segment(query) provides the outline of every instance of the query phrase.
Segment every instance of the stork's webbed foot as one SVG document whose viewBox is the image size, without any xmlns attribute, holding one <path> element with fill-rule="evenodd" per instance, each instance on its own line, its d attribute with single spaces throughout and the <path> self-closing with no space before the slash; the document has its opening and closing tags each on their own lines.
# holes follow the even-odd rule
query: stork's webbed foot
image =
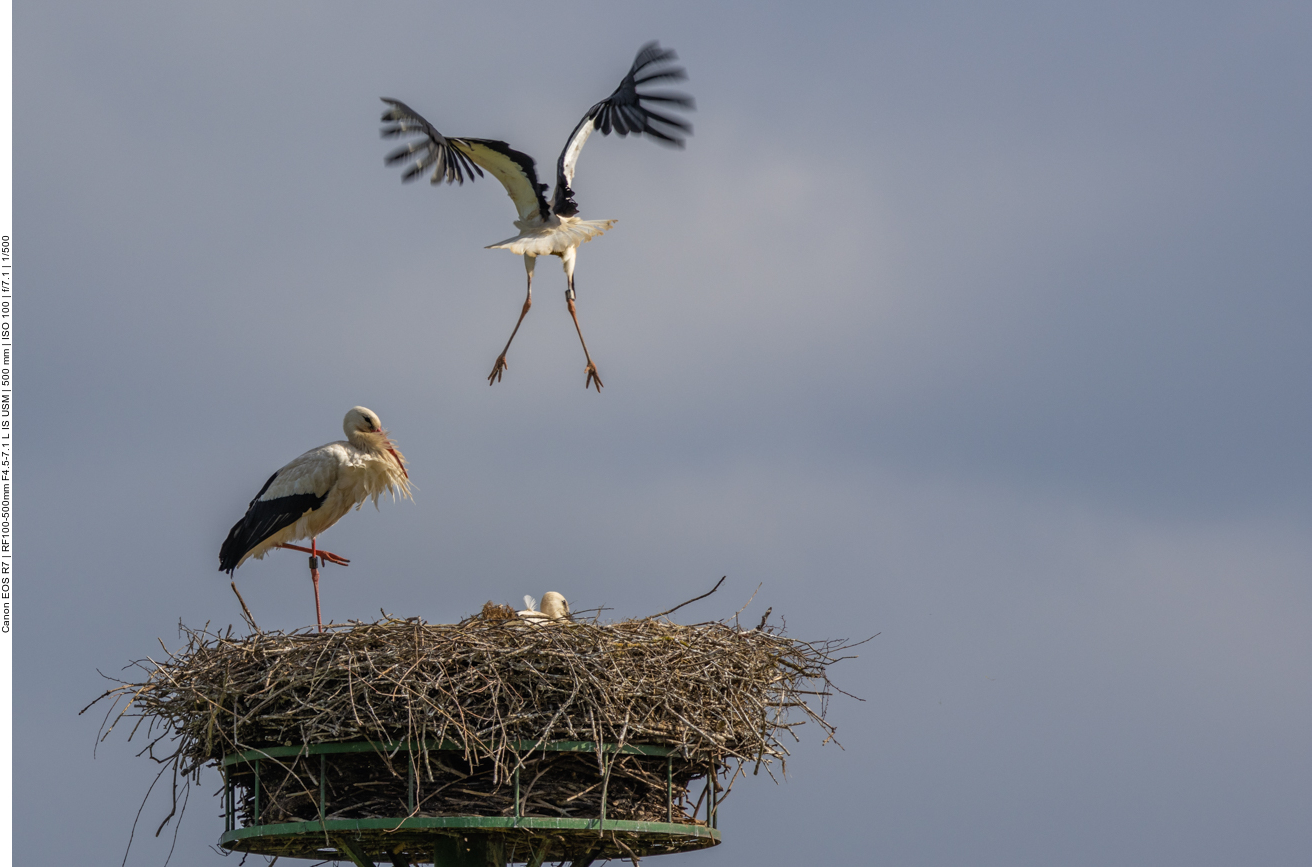
<svg viewBox="0 0 1312 867">
<path fill-rule="evenodd" d="M 587 376 L 585 383 L 585 390 L 590 387 L 595 383 L 596 389 L 600 394 L 603 384 L 594 364 L 589 360 L 586 368 Z"/>
<path fill-rule="evenodd" d="M 504 372 L 508 367 L 505 357 L 504 351 L 497 359 L 491 372 L 488 377 L 489 385 L 500 381 Z"/>
</svg>

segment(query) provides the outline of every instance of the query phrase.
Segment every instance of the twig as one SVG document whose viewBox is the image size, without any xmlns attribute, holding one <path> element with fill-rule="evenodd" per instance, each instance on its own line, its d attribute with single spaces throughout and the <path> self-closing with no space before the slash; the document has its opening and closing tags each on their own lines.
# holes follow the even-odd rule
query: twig
<svg viewBox="0 0 1312 867">
<path fill-rule="evenodd" d="M 727 575 L 718 580 L 710 591 L 659 613 L 643 619 L 653 620 L 657 618 L 665 616 L 687 605 L 712 595 L 719 587 L 727 577 Z"/>
<path fill-rule="evenodd" d="M 736 625 L 738 615 L 748 607 L 754 599 L 763 585 L 763 581 L 762 583 L 758 583 L 758 587 L 753 592 L 746 603 L 735 612 L 732 617 Z M 730 618 L 724 618 L 723 622 L 727 622 Z"/>
<path fill-rule="evenodd" d="M 257 632 L 261 631 L 257 625 L 249 609 L 235 584 L 235 579 L 231 584 L 233 591 L 236 595 L 240 603 L 245 619 L 249 626 Z"/>
</svg>

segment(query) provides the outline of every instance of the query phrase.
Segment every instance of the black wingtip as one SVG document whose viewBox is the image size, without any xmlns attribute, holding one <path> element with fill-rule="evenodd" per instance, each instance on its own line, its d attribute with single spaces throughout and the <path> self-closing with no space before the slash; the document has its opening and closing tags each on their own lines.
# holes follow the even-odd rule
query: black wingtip
<svg viewBox="0 0 1312 867">
<path fill-rule="evenodd" d="M 678 93 L 655 93 L 639 92 L 638 87 L 651 82 L 666 80 L 684 80 L 688 76 L 683 67 L 664 66 L 678 58 L 672 49 L 662 49 L 654 39 L 640 48 L 628 73 L 610 97 L 593 107 L 589 115 L 594 118 L 595 128 L 605 136 L 613 132 L 622 137 L 632 134 L 645 134 L 663 145 L 684 148 L 684 138 L 692 133 L 692 126 L 682 119 L 650 110 L 645 103 L 662 103 L 669 107 L 684 110 L 695 110 L 695 102 L 691 96 Z M 649 67 L 654 67 L 643 76 L 638 74 Z"/>
<path fill-rule="evenodd" d="M 457 148 L 422 116 L 401 101 L 385 97 L 379 98 L 392 107 L 382 115 L 382 121 L 390 125 L 383 127 L 380 133 L 383 138 L 395 138 L 408 135 L 423 136 L 385 156 L 385 166 L 408 162 L 412 157 L 415 161 L 405 169 L 401 177 L 403 183 L 414 181 L 432 167 L 431 184 L 449 183 L 463 184 L 466 179 L 471 181 L 483 175 L 482 170 Z"/>
<path fill-rule="evenodd" d="M 237 567 L 244 551 L 239 553 L 235 550 L 239 545 L 238 536 L 245 522 L 244 518 L 233 527 L 221 547 L 219 555 L 220 562 L 219 569 L 220 573 L 226 573 L 231 576 Z"/>
</svg>

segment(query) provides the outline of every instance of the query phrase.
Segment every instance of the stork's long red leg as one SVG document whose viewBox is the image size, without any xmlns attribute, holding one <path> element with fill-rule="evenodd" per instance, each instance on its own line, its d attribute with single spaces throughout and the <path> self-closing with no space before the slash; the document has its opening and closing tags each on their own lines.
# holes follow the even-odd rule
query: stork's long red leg
<svg viewBox="0 0 1312 867">
<path fill-rule="evenodd" d="M 522 322 L 532 305 L 531 288 L 534 266 L 534 258 L 526 255 L 525 260 L 527 275 L 527 284 L 526 299 L 523 305 L 520 316 L 502 352 L 498 357 L 489 376 L 489 385 L 501 381 L 503 372 L 508 367 L 505 357 L 512 342 Z"/>
<path fill-rule="evenodd" d="M 278 547 L 309 553 L 309 566 L 314 589 L 316 613 L 316 619 L 319 633 L 323 631 L 319 590 L 319 568 L 320 562 L 326 563 L 330 562 L 338 565 L 347 566 L 350 561 L 330 552 L 319 550 L 317 546 L 317 538 L 312 536 L 310 548 L 282 542 Z"/>
<path fill-rule="evenodd" d="M 311 555 L 309 558 L 309 562 L 314 589 L 317 626 L 320 633 L 323 631 L 320 607 L 319 584 L 319 574 L 318 570 L 319 556 L 315 537 L 311 538 Z"/>
<path fill-rule="evenodd" d="M 587 362 L 586 370 L 587 376 L 585 383 L 585 389 L 592 386 L 594 381 L 599 394 L 603 386 L 595 366 L 590 356 L 577 319 L 572 274 L 569 278 L 570 286 L 566 293 L 567 305 L 572 317 L 585 354 Z"/>
</svg>

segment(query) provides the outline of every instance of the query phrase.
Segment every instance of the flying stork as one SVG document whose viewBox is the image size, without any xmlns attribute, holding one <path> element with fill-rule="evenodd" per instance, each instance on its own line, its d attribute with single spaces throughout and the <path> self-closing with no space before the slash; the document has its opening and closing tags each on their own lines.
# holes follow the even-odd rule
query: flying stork
<svg viewBox="0 0 1312 867">
<path fill-rule="evenodd" d="M 377 508 L 378 497 L 385 492 L 411 496 L 405 458 L 395 447 L 374 411 L 357 405 L 345 415 L 343 426 L 347 439 L 327 444 L 304 453 L 271 475 L 249 505 L 246 515 L 232 527 L 220 550 L 220 571 L 231 574 L 249 557 L 260 559 L 273 548 L 285 548 L 310 553 L 309 564 L 314 588 L 317 626 L 322 633 L 319 593 L 319 562 L 348 566 L 349 560 L 317 548 L 316 537 L 334 524 L 353 507 L 357 509 L 370 497 Z M 308 538 L 312 541 L 309 548 L 288 543 Z"/>
<path fill-rule="evenodd" d="M 516 236 L 486 247 L 504 249 L 523 256 L 527 275 L 527 293 L 518 322 L 488 377 L 489 385 L 500 380 L 507 366 L 506 353 L 532 303 L 531 289 L 536 257 L 550 254 L 561 258 L 568 283 L 566 300 L 587 359 L 585 389 L 594 384 L 600 393 L 603 384 L 589 354 L 578 323 L 575 304 L 574 271 L 577 246 L 607 231 L 617 220 L 580 220 L 572 186 L 578 156 L 591 133 L 646 134 L 661 142 L 681 148 L 692 128 L 685 120 L 652 111 L 645 103 L 663 103 L 686 110 L 695 107 L 692 98 L 681 94 L 637 92 L 637 87 L 654 81 L 686 79 L 684 68 L 667 65 L 677 59 L 674 50 L 662 49 L 655 40 L 640 48 L 629 72 L 610 96 L 591 107 L 570 135 L 557 161 L 555 189 L 550 203 L 545 197 L 546 185 L 539 183 L 533 158 L 498 140 L 444 136 L 419 114 L 398 100 L 382 98 L 390 107 L 382 116 L 384 138 L 416 134 L 424 136 L 390 153 L 384 161 L 388 165 L 416 158 L 402 176 L 403 183 L 412 181 L 432 167 L 431 184 L 472 181 L 486 169 L 504 185 L 517 210 Z"/>
</svg>

